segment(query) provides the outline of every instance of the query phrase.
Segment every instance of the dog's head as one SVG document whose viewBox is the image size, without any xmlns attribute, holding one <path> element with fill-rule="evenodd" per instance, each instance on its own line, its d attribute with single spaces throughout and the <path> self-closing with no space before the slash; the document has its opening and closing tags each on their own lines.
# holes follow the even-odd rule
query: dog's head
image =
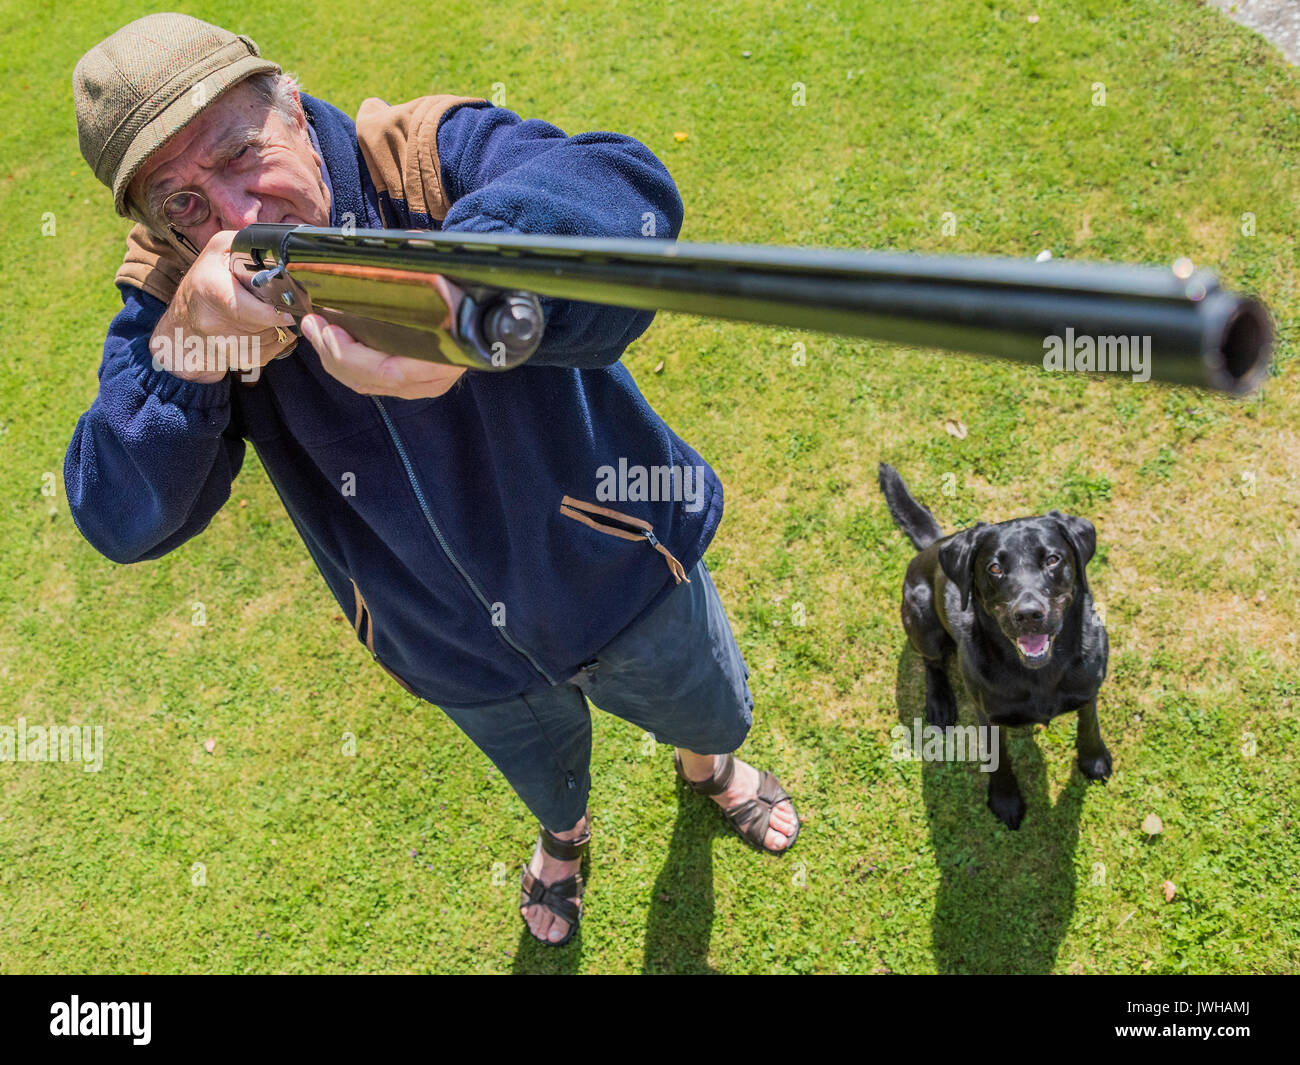
<svg viewBox="0 0 1300 1065">
<path fill-rule="evenodd" d="M 1090 592 L 1085 569 L 1095 552 L 1096 540 L 1095 528 L 1088 520 L 1052 511 L 1042 517 L 1018 519 L 993 525 L 982 523 L 949 538 L 939 550 L 939 562 L 945 574 L 960 591 L 962 610 L 967 609 L 972 595 L 1015 648 L 1023 665 L 1033 670 L 1050 662 L 1054 641 L 1075 598 Z"/>
</svg>

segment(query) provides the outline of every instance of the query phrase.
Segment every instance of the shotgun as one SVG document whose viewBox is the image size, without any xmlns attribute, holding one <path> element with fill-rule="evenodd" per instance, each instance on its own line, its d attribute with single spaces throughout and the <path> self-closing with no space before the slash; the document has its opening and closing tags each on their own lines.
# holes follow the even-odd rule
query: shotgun
<svg viewBox="0 0 1300 1065">
<path fill-rule="evenodd" d="M 1050 369 L 1123 371 L 1133 377 L 1245 395 L 1268 375 L 1274 330 L 1268 310 L 1259 300 L 1225 291 L 1213 274 L 1180 261 L 1174 268 L 801 248 L 684 243 L 668 240 L 400 230 L 362 230 L 256 223 L 239 231 L 232 245 L 231 265 L 259 297 L 296 318 L 315 312 L 377 350 L 490 372 L 511 370 L 536 353 L 546 326 L 541 296 L 653 311 L 677 312 L 1013 359 Z"/>
</svg>

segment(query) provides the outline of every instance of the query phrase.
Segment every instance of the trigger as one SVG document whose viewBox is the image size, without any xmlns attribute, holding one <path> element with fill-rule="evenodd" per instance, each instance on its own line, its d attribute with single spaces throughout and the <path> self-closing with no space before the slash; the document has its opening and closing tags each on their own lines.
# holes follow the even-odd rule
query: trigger
<svg viewBox="0 0 1300 1065">
<path fill-rule="evenodd" d="M 250 281 L 251 287 L 264 301 L 296 315 L 310 313 L 310 300 L 305 303 L 298 298 L 294 283 L 280 264 L 272 268 L 259 271 Z"/>
</svg>

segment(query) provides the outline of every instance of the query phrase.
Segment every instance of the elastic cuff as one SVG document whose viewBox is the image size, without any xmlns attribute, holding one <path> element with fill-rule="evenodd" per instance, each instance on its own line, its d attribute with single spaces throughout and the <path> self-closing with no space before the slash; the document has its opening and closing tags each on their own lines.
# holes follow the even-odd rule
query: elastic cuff
<svg viewBox="0 0 1300 1065">
<path fill-rule="evenodd" d="M 195 410 L 207 410 L 228 405 L 230 400 L 230 377 L 229 372 L 217 381 L 207 383 L 185 380 L 165 370 L 155 369 L 151 364 L 151 357 L 149 362 L 135 364 L 136 378 L 143 390 L 160 401 Z"/>
</svg>

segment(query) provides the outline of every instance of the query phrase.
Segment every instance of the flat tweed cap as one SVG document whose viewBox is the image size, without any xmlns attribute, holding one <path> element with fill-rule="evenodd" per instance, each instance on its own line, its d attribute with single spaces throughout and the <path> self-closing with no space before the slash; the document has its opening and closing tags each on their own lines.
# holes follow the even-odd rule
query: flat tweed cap
<svg viewBox="0 0 1300 1065">
<path fill-rule="evenodd" d="M 87 52 L 77 64 L 72 80 L 80 150 L 98 179 L 112 190 L 117 214 L 126 215 L 124 196 L 128 184 L 148 158 L 189 123 L 207 105 L 237 83 L 260 72 L 280 73 L 280 66 L 262 58 L 254 41 L 184 14 L 170 13 L 145 16 L 127 25 Z"/>
</svg>

